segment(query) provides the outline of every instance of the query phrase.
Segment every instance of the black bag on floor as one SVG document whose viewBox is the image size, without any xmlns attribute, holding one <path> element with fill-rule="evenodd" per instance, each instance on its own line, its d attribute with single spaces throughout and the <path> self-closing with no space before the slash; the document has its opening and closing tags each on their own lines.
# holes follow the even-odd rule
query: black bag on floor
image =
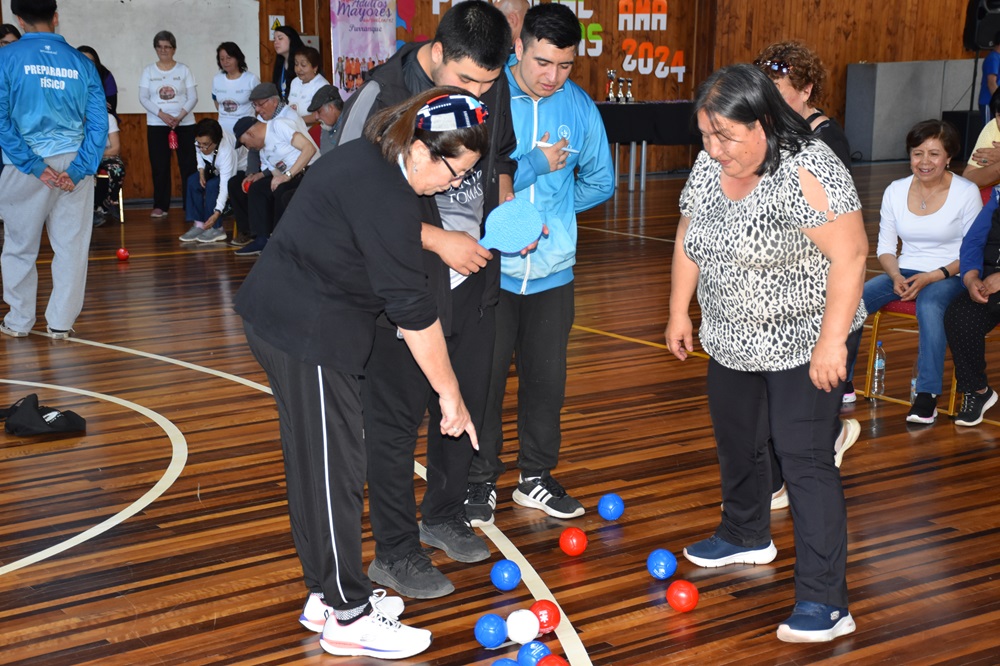
<svg viewBox="0 0 1000 666">
<path fill-rule="evenodd" d="M 69 410 L 62 412 L 54 408 L 39 405 L 37 394 L 32 393 L 17 401 L 9 409 L 0 409 L 0 420 L 6 420 L 5 431 L 10 434 L 18 436 L 29 436 L 61 433 L 86 432 L 86 420 L 74 412 Z"/>
</svg>

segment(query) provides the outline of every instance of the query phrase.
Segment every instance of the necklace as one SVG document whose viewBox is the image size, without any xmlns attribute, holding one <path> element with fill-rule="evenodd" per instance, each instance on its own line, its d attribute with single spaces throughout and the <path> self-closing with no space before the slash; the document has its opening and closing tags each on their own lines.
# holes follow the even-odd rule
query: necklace
<svg viewBox="0 0 1000 666">
<path fill-rule="evenodd" d="M 927 206 L 927 201 L 940 192 L 944 189 L 937 189 L 930 192 L 930 194 L 918 195 L 922 199 L 919 206 L 920 210 L 926 210 Z M 923 189 L 922 184 L 920 189 Z"/>
</svg>

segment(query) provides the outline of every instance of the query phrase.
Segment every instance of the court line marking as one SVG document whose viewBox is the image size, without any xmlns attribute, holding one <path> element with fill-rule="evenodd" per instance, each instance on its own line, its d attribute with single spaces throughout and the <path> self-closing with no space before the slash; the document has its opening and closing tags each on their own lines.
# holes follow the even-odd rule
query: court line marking
<svg viewBox="0 0 1000 666">
<path fill-rule="evenodd" d="M 554 602 L 559 607 L 562 619 L 555 633 L 571 666 L 593 666 L 588 654 L 571 621 L 547 586 L 527 560 L 501 530 L 490 524 L 481 528 L 506 558 L 516 563 L 522 571 L 522 579 L 534 598 L 538 600 L 546 599 Z M 226 372 L 135 349 L 78 338 L 70 337 L 69 341 L 134 355 L 175 365 L 239 383 L 245 386 L 271 394 L 269 387 Z M 81 538 L 78 543 L 99 534 L 142 509 L 152 501 L 154 497 L 146 503 L 117 522 L 109 525 L 102 530 Z M 426 482 L 426 468 L 414 459 L 414 472 Z M 2 382 L 41 386 L 47 385 L 0 380 Z M 81 390 L 67 389 L 86 395 L 100 395 Z M 48 333 L 32 331 L 36 336 L 51 337 Z M 173 424 L 163 419 L 167 424 L 183 437 Z M 180 468 L 170 481 L 171 485 L 180 472 Z M 154 412 L 142 408 L 143 412 L 159 416 Z M 0 575 L 4 574 L 6 567 L 0 570 Z M 163 488 L 157 496 L 167 489 Z M 25 562 L 24 566 L 33 562 Z M 126 404 L 127 400 L 119 403 Z"/>
<path fill-rule="evenodd" d="M 170 440 L 172 452 L 170 462 L 161 478 L 142 496 L 117 513 L 94 526 L 66 540 L 6 565 L 0 568 L 0 576 L 47 559 L 104 533 L 146 508 L 172 486 L 184 468 L 187 460 L 187 442 L 180 430 L 164 416 L 139 404 L 110 395 L 76 388 L 51 384 L 18 380 L 0 379 L 1 384 L 17 385 L 73 393 L 111 402 L 138 412 L 151 420 L 161 427 Z"/>
</svg>

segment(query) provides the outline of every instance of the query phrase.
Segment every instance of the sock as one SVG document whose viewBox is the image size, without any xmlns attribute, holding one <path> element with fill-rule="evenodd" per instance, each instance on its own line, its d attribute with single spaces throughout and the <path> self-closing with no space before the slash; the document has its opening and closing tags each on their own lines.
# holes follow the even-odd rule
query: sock
<svg viewBox="0 0 1000 666">
<path fill-rule="evenodd" d="M 370 613 L 372 609 L 370 602 L 366 602 L 363 606 L 359 606 L 348 610 L 334 610 L 334 616 L 338 622 L 343 626 L 349 625 Z"/>
</svg>

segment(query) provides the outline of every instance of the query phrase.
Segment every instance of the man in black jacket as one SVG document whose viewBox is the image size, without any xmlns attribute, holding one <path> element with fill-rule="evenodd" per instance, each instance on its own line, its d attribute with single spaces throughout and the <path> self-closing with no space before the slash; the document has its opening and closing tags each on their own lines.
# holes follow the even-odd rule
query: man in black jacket
<svg viewBox="0 0 1000 666">
<path fill-rule="evenodd" d="M 475 426 L 482 426 L 495 332 L 494 308 L 499 292 L 499 259 L 478 244 L 485 218 L 499 203 L 511 197 L 515 163 L 508 157 L 517 145 L 510 117 L 510 94 L 503 68 L 511 47 L 511 32 L 505 16 L 488 2 L 470 0 L 453 6 L 443 17 L 432 42 L 405 45 L 390 60 L 370 73 L 368 82 L 347 102 L 336 132 L 338 145 L 357 138 L 370 115 L 435 86 L 455 85 L 481 98 L 489 111 L 490 150 L 466 176 L 461 185 L 434 197 L 442 225 L 424 222 L 422 234 L 428 278 L 447 337 L 450 358 Z M 474 562 L 489 558 L 488 546 L 465 521 L 464 505 L 467 475 L 473 452 L 468 436 L 444 439 L 436 427 L 428 428 L 427 487 L 421 507 L 423 520 L 417 525 L 413 483 L 413 458 L 419 425 L 428 410 L 432 425 L 440 420 L 439 407 L 424 376 L 390 322 L 382 321 L 366 371 L 364 392 L 365 436 L 369 460 L 369 494 L 371 521 L 376 542 L 376 558 L 367 571 L 372 580 L 413 598 L 435 598 L 454 591 L 451 582 L 431 564 L 420 543 L 441 549 L 455 561 Z"/>
</svg>

